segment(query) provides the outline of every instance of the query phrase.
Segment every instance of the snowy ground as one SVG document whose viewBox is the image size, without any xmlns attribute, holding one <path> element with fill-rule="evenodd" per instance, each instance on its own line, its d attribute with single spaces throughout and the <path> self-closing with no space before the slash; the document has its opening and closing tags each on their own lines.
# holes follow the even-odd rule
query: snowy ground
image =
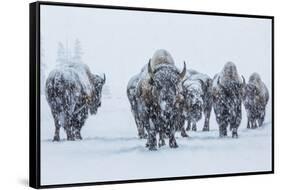
<svg viewBox="0 0 281 190">
<path fill-rule="evenodd" d="M 211 118 L 211 132 L 202 132 L 202 119 L 198 126 L 198 132 L 189 132 L 190 138 L 182 138 L 178 132 L 177 137 L 177 141 L 180 147 L 176 149 L 171 149 L 167 146 L 153 152 L 147 150 L 144 145 L 146 140 L 138 140 L 135 124 L 130 109 L 129 103 L 125 96 L 103 97 L 102 102 L 102 107 L 98 110 L 98 114 L 94 116 L 90 116 L 82 130 L 82 134 L 83 140 L 71 142 L 65 140 L 65 133 L 61 129 L 61 136 L 64 139 L 60 142 L 52 142 L 54 131 L 53 119 L 51 115 L 50 110 L 44 96 L 42 95 L 41 106 L 44 113 L 41 119 L 41 183 L 44 185 L 107 181 L 152 178 L 179 176 L 186 176 L 216 174 L 258 171 L 266 171 L 271 170 L 271 112 L 267 115 L 264 126 L 255 130 L 246 129 L 246 116 L 243 109 L 243 118 L 242 123 L 239 129 L 239 139 L 232 139 L 230 136 L 226 138 L 219 138 L 213 111 Z M 270 112 L 270 107 L 266 110 Z"/>
</svg>

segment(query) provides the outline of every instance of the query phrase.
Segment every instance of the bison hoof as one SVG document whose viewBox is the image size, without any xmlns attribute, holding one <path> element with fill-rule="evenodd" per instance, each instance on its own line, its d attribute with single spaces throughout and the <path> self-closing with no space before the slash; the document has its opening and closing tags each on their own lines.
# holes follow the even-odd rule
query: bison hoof
<svg viewBox="0 0 281 190">
<path fill-rule="evenodd" d="M 233 133 L 232 136 L 232 138 L 238 138 L 238 134 L 237 133 Z"/>
<path fill-rule="evenodd" d="M 152 151 L 156 151 L 157 150 L 156 146 L 149 146 L 149 150 Z"/>
<path fill-rule="evenodd" d="M 67 137 L 67 140 L 70 141 L 75 141 L 75 139 L 72 135 L 71 137 Z"/>
<path fill-rule="evenodd" d="M 78 133 L 75 133 L 75 139 L 80 140 L 82 140 L 82 136 L 81 136 L 80 132 L 76 132 Z"/>
<path fill-rule="evenodd" d="M 146 142 L 145 147 L 149 147 L 149 144 L 147 143 Z"/>
<path fill-rule="evenodd" d="M 174 141 L 169 143 L 170 148 L 178 148 L 178 146 L 176 142 Z"/>
<path fill-rule="evenodd" d="M 163 140 L 159 140 L 158 147 L 159 145 L 159 148 L 165 145 L 165 140 L 161 139 Z"/>
<path fill-rule="evenodd" d="M 53 141 L 55 142 L 56 141 L 60 141 L 60 137 L 58 136 L 54 136 Z"/>
<path fill-rule="evenodd" d="M 181 136 L 184 137 L 190 137 L 186 134 L 188 133 L 182 132 L 181 131 Z"/>
<path fill-rule="evenodd" d="M 145 133 L 143 134 L 139 134 L 139 138 L 142 139 L 147 139 L 148 135 Z"/>
<path fill-rule="evenodd" d="M 219 137 L 222 138 L 227 137 L 227 134 L 220 134 Z"/>
<path fill-rule="evenodd" d="M 209 131 L 209 127 L 203 127 L 203 130 L 201 131 Z"/>
</svg>

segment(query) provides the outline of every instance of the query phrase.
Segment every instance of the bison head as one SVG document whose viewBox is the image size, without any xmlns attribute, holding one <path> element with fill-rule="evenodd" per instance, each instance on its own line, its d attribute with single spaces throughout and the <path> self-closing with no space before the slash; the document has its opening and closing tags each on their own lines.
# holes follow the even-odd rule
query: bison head
<svg viewBox="0 0 281 190">
<path fill-rule="evenodd" d="M 236 65 L 232 62 L 231 63 L 230 61 L 225 64 L 221 73 L 220 78 L 218 81 L 218 83 L 222 84 L 233 83 L 233 82 L 238 83 L 242 86 L 245 86 L 245 80 L 243 76 L 242 77 L 242 82 L 240 77 L 239 77 Z"/>
<path fill-rule="evenodd" d="M 218 87 L 219 85 L 221 89 L 230 90 L 234 91 L 239 94 L 239 96 L 243 95 L 244 88 L 246 84 L 245 79 L 243 76 L 239 77 L 238 72 L 236 66 L 233 62 L 227 62 L 224 67 L 222 71 L 218 77 L 217 81 Z"/>
<path fill-rule="evenodd" d="M 179 84 L 181 80 L 182 80 L 186 73 L 186 65 L 184 62 L 184 67 L 181 73 L 178 71 L 175 66 L 171 65 L 158 65 L 158 68 L 157 66 L 153 72 L 151 66 L 150 62 L 149 60 L 148 67 L 148 71 L 150 78 L 150 83 L 152 87 L 152 97 L 155 101 L 154 102 L 156 105 L 166 117 L 170 115 L 171 111 L 175 108 L 176 98 L 180 90 L 179 89 Z"/>
<path fill-rule="evenodd" d="M 101 105 L 101 100 L 102 88 L 105 83 L 106 79 L 105 74 L 103 74 L 103 77 L 102 77 L 98 75 L 91 75 L 91 77 L 92 91 L 91 96 L 87 99 L 89 99 L 88 102 L 89 109 L 91 114 L 96 114 L 97 112 L 98 107 L 102 106 Z"/>
<path fill-rule="evenodd" d="M 219 77 L 218 75 L 218 79 L 217 82 L 219 86 L 230 87 L 228 86 L 234 85 L 238 87 L 241 91 L 245 86 L 246 84 L 245 79 L 243 76 L 239 77 L 237 69 L 235 64 L 234 63 L 229 61 L 225 64 L 221 73 Z"/>
<path fill-rule="evenodd" d="M 249 83 L 253 82 L 256 83 L 260 84 L 261 82 L 261 78 L 259 74 L 255 72 L 252 74 L 251 75 L 249 79 Z"/>
<path fill-rule="evenodd" d="M 189 119 L 194 120 L 192 121 L 196 122 L 201 119 L 202 115 L 203 107 L 203 96 L 204 94 L 202 88 L 203 82 L 200 78 L 198 81 L 193 81 L 185 80 L 183 83 L 183 89 L 184 101 L 184 105 L 185 115 L 189 117 Z"/>
</svg>

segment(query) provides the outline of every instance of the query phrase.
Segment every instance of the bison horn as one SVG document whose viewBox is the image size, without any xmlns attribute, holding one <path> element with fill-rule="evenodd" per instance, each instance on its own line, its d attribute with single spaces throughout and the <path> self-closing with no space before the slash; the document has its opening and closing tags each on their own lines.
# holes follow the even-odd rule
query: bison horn
<svg viewBox="0 0 281 190">
<path fill-rule="evenodd" d="M 201 89 L 204 89 L 204 92 L 206 88 L 205 83 L 202 79 L 198 79 L 199 83 L 200 81 Z"/>
<path fill-rule="evenodd" d="M 217 80 L 217 84 L 220 85 L 220 75 Z"/>
<path fill-rule="evenodd" d="M 149 59 L 148 66 L 148 72 L 151 78 L 153 78 L 153 72 L 151 66 L 151 59 Z"/>
<path fill-rule="evenodd" d="M 204 85 L 204 81 L 202 79 L 198 79 L 198 80 L 203 88 Z"/>
<path fill-rule="evenodd" d="M 106 79 L 106 75 L 104 73 L 103 75 L 103 85 L 105 83 Z"/>
<path fill-rule="evenodd" d="M 185 77 L 186 73 L 186 62 L 184 60 L 184 66 L 182 72 L 180 74 L 180 79 L 183 79 Z"/>
<path fill-rule="evenodd" d="M 242 83 L 244 87 L 246 84 L 245 79 L 243 75 L 241 75 L 243 83 Z"/>
</svg>

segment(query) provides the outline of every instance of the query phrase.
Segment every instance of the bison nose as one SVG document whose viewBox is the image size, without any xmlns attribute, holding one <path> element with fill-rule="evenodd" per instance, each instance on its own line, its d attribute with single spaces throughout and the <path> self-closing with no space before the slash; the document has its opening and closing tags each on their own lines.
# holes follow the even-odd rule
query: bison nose
<svg viewBox="0 0 281 190">
<path fill-rule="evenodd" d="M 99 108 L 101 106 L 101 102 L 99 102 L 98 105 Z"/>
</svg>

